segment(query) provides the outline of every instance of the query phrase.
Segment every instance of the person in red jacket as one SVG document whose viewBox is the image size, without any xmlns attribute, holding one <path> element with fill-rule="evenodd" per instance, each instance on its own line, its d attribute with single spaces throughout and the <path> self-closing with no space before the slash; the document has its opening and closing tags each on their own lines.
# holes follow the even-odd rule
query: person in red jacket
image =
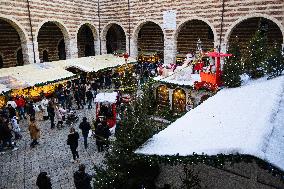
<svg viewBox="0 0 284 189">
<path fill-rule="evenodd" d="M 23 96 L 19 96 L 21 97 L 17 97 L 15 101 L 17 105 L 17 109 L 20 117 L 20 119 L 24 119 L 22 118 L 26 119 L 25 112 L 25 108 L 26 102 Z"/>
</svg>

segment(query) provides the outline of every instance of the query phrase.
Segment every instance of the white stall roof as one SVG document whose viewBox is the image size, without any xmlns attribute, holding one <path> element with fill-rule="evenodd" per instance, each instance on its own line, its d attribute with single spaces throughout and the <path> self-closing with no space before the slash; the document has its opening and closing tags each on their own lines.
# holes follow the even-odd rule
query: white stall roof
<svg viewBox="0 0 284 189">
<path fill-rule="evenodd" d="M 117 99 L 117 92 L 114 92 L 110 93 L 99 93 L 96 95 L 95 102 L 104 102 L 115 103 Z"/>
</svg>

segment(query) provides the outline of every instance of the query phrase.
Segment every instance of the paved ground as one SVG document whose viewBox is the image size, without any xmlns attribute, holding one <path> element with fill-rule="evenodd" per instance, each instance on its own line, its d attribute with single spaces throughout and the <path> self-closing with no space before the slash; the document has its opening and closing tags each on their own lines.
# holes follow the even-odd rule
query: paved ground
<svg viewBox="0 0 284 189">
<path fill-rule="evenodd" d="M 0 155 L 0 189 L 30 189 L 37 188 L 35 184 L 37 176 L 41 171 L 46 171 L 50 175 L 54 189 L 74 189 L 73 178 L 73 172 L 78 169 L 79 163 L 71 163 L 72 155 L 70 150 L 66 143 L 67 138 L 69 131 L 69 127 L 65 125 L 64 129 L 60 130 L 56 129 L 52 130 L 50 128 L 50 120 L 46 121 L 38 120 L 38 123 L 41 129 L 41 137 L 39 141 L 40 145 L 34 148 L 30 148 L 29 143 L 31 142 L 27 128 L 27 121 L 22 121 L 20 122 L 22 129 L 23 139 L 17 144 L 19 149 L 16 151 L 8 151 L 4 154 Z M 94 163 L 98 165 L 102 163 L 104 157 L 104 153 L 98 153 L 96 147 L 94 138 L 89 140 L 89 147 L 86 151 L 84 148 L 82 138 L 78 146 L 81 163 L 87 164 L 87 172 L 91 174 Z M 89 121 L 94 117 L 95 113 L 94 109 L 90 110 L 85 109 L 77 112 L 80 116 L 80 121 L 74 125 L 77 131 L 79 131 L 78 126 L 83 116 L 87 116 Z M 81 132 L 79 132 L 81 137 Z"/>
</svg>

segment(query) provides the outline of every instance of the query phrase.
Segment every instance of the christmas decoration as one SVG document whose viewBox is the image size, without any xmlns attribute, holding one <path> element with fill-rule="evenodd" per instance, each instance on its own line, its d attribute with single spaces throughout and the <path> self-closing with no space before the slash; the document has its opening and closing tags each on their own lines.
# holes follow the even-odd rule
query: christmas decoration
<svg viewBox="0 0 284 189">
<path fill-rule="evenodd" d="M 275 45 L 270 51 L 267 59 L 265 63 L 266 65 L 267 74 L 269 75 L 269 79 L 272 78 L 276 77 L 282 74 L 282 73 L 284 69 L 284 55 L 283 57 L 281 48 L 277 45 Z"/>
<path fill-rule="evenodd" d="M 255 79 L 264 76 L 265 72 L 265 60 L 267 56 L 267 37 L 261 30 L 257 30 L 255 34 L 250 41 L 247 48 L 244 52 L 242 58 L 242 59 L 246 73 L 252 78 Z"/>
<path fill-rule="evenodd" d="M 231 43 L 229 49 L 229 53 L 233 54 L 233 56 L 229 58 L 227 58 L 223 67 L 223 71 L 222 78 L 224 85 L 228 87 L 239 87 L 241 84 L 241 78 L 240 76 L 242 73 L 243 72 L 241 62 L 241 55 L 240 48 L 237 37 L 236 40 Z"/>
</svg>

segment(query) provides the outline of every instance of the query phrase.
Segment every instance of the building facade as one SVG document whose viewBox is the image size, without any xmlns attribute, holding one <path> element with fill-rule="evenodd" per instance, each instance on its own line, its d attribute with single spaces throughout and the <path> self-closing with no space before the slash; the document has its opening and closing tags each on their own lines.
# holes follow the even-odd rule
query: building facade
<svg viewBox="0 0 284 189">
<path fill-rule="evenodd" d="M 278 0 L 203 0 L 202 3 L 198 0 L 99 0 L 56 0 L 50 1 L 28 0 L 0 0 L 0 67 L 7 67 L 38 62 L 50 61 L 109 53 L 120 50 L 129 52 L 131 56 L 137 57 L 139 51 L 156 51 L 163 55 L 165 63 L 174 63 L 177 54 L 195 50 L 198 39 L 202 41 L 203 48 L 207 50 L 219 47 L 224 51 L 231 41 L 237 37 L 238 42 L 245 45 L 259 26 L 265 28 L 270 44 L 283 45 L 284 37 L 284 0 Z"/>
</svg>

